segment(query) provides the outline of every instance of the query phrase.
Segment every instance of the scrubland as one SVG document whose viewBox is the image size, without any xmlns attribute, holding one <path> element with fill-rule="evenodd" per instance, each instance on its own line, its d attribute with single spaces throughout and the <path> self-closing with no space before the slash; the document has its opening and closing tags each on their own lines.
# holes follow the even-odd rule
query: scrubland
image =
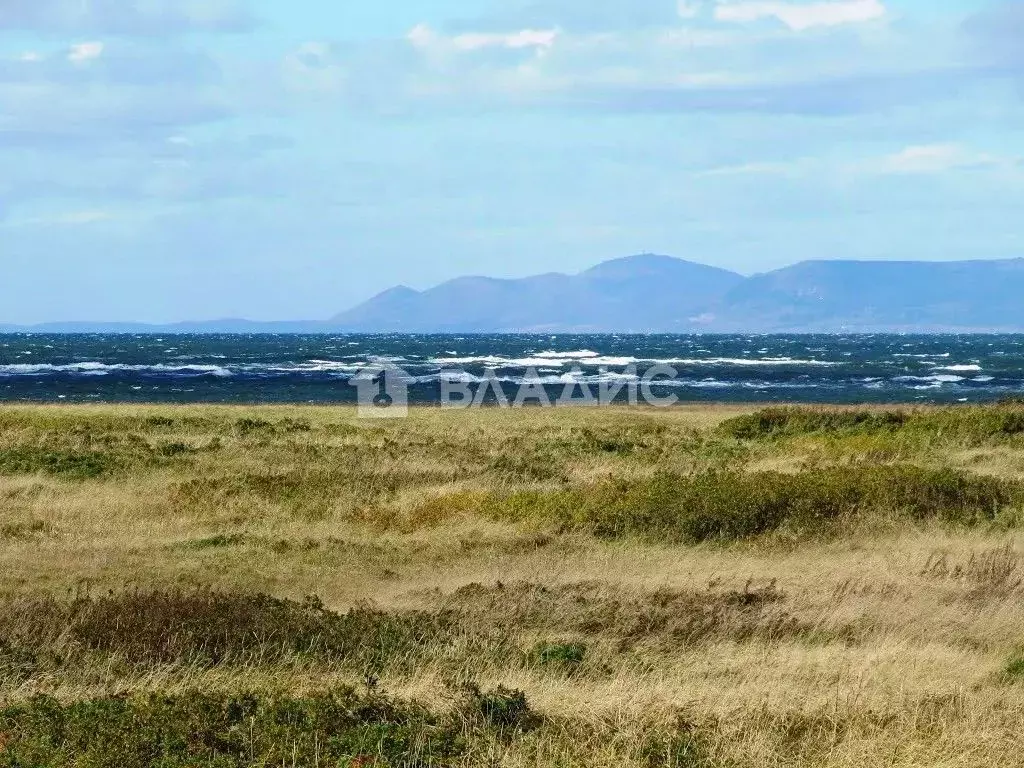
<svg viewBox="0 0 1024 768">
<path fill-rule="evenodd" d="M 1024 698 L 1024 403 L 982 407 L 870 409 L 701 407 L 447 411 L 419 407 L 404 421 L 362 421 L 345 408 L 158 406 L 0 407 L 0 766 L 703 766 L 1023 766 Z"/>
</svg>

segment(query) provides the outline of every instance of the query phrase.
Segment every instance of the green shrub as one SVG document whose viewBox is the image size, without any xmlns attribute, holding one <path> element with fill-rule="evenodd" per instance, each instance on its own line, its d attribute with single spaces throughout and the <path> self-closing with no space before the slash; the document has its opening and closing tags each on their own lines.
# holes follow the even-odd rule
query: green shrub
<svg viewBox="0 0 1024 768">
<path fill-rule="evenodd" d="M 173 418 L 161 416 L 147 417 L 143 422 L 143 427 L 151 429 L 170 428 L 175 426 L 175 421 Z"/>
<path fill-rule="evenodd" d="M 73 480 L 81 480 L 98 478 L 112 473 L 122 468 L 123 462 L 111 452 L 94 450 L 84 451 L 60 450 L 23 446 L 0 450 L 0 475 L 34 474 L 41 473 Z"/>
<path fill-rule="evenodd" d="M 542 642 L 533 647 L 529 657 L 539 665 L 566 670 L 574 670 L 582 664 L 586 656 L 587 649 L 584 643 L 556 643 Z"/>
<path fill-rule="evenodd" d="M 463 715 L 470 724 L 479 724 L 496 729 L 503 734 L 527 731 L 539 725 L 540 719 L 532 710 L 523 691 L 500 686 L 491 691 L 482 691 L 474 682 L 463 686 L 464 700 L 461 709 Z"/>
<path fill-rule="evenodd" d="M 276 431 L 274 424 L 262 419 L 243 418 L 236 421 L 234 425 L 234 431 L 242 437 L 247 437 L 254 434 L 273 435 Z"/>
<path fill-rule="evenodd" d="M 959 406 L 916 411 L 894 410 L 838 409 L 793 407 L 775 407 L 727 420 L 717 427 L 720 435 L 743 440 L 756 440 L 814 434 L 874 434 L 904 432 L 923 435 L 941 435 L 972 441 L 1003 438 L 1024 433 L 1024 404 L 1005 403 L 997 406 Z"/>
<path fill-rule="evenodd" d="M 214 766 L 221 768 L 260 766 L 446 766 L 466 763 L 467 742 L 458 724 L 435 717 L 418 705 L 399 702 L 377 694 L 359 696 L 349 688 L 309 698 L 269 697 L 248 694 L 228 695 L 193 692 L 179 696 L 150 696 L 146 698 L 107 698 L 64 704 L 48 697 L 36 697 L 23 704 L 0 710 L 0 733 L 5 736 L 0 751 L 0 766 L 115 766 L 123 768 Z"/>
<path fill-rule="evenodd" d="M 748 440 L 822 432 L 857 431 L 863 432 L 894 431 L 902 428 L 912 416 L 903 411 L 828 410 L 790 407 L 762 409 L 752 414 L 740 416 L 723 422 L 719 427 L 719 432 L 726 436 Z"/>
<path fill-rule="evenodd" d="M 200 451 L 194 447 L 182 442 L 174 442 L 157 445 L 156 453 L 162 457 L 171 458 L 186 455 L 196 454 Z"/>
<path fill-rule="evenodd" d="M 1003 509 L 1022 500 L 1018 484 L 947 469 L 935 470 L 911 466 L 877 466 L 873 467 L 835 467 L 793 474 L 770 472 L 712 472 L 689 476 L 664 473 L 636 481 L 611 481 L 594 486 L 549 492 L 529 491 L 493 498 L 483 506 L 493 516 L 520 522 L 535 521 L 566 531 L 581 531 L 609 539 L 635 535 L 687 542 L 742 539 L 786 528 L 809 533 L 825 531 L 831 523 L 872 513 L 893 514 L 919 521 L 933 519 L 969 525 L 992 519 Z"/>
</svg>

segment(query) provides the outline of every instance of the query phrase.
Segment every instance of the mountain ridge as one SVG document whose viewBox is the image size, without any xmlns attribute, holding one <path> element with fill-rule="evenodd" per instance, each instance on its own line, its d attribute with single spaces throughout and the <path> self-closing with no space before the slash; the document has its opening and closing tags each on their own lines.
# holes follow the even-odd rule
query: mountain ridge
<svg viewBox="0 0 1024 768">
<path fill-rule="evenodd" d="M 679 333 L 1024 332 L 1024 258 L 968 261 L 908 261 L 808 260 L 752 276 L 659 254 L 640 254 L 603 262 L 576 274 L 548 273 L 520 278 L 459 276 L 423 291 L 398 284 L 327 320 L 261 322 L 238 319 L 165 324 L 62 322 L 25 326 L 0 324 L 0 332 L 71 333 L 580 333 Z"/>
<path fill-rule="evenodd" d="M 394 330 L 457 332 L 630 332 L 687 331 L 690 317 L 704 307 L 709 296 L 717 296 L 745 279 L 739 273 L 657 254 L 640 254 L 603 262 L 575 275 L 549 273 L 516 279 L 459 277 L 411 296 L 404 293 L 400 307 L 385 293 L 330 319 L 333 325 L 359 331 Z"/>
</svg>

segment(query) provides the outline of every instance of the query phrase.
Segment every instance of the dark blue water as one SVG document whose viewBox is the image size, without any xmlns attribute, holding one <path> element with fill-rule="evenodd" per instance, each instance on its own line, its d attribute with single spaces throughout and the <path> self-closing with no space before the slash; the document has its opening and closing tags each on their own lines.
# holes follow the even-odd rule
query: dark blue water
<svg viewBox="0 0 1024 768">
<path fill-rule="evenodd" d="M 441 372 L 458 372 L 472 382 L 492 368 L 510 395 L 531 367 L 555 396 L 570 382 L 596 388 L 601 381 L 629 379 L 635 366 L 639 375 L 655 363 L 673 367 L 678 376 L 656 389 L 675 393 L 682 401 L 807 402 L 979 402 L 1024 394 L 1024 336 L 619 336 L 597 335 L 558 336 L 174 335 L 0 335 L 0 401 L 97 402 L 345 403 L 356 400 L 350 379 L 370 359 L 387 358 L 408 372 L 413 382 L 410 398 L 415 402 L 438 402 Z"/>
</svg>

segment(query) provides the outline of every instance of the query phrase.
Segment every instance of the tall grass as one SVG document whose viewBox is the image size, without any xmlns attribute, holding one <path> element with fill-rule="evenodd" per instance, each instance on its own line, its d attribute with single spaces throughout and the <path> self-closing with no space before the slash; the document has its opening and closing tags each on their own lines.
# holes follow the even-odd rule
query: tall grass
<svg viewBox="0 0 1024 768">
<path fill-rule="evenodd" d="M 0 407 L 0 766 L 471 766 L 615 768 L 933 766 L 1020 765 L 1024 536 L 1017 528 L 1024 475 L 1018 403 L 982 408 L 786 408 L 757 412 L 739 407 L 451 412 L 416 408 L 404 422 L 363 422 L 347 409 L 291 407 Z"/>
</svg>

